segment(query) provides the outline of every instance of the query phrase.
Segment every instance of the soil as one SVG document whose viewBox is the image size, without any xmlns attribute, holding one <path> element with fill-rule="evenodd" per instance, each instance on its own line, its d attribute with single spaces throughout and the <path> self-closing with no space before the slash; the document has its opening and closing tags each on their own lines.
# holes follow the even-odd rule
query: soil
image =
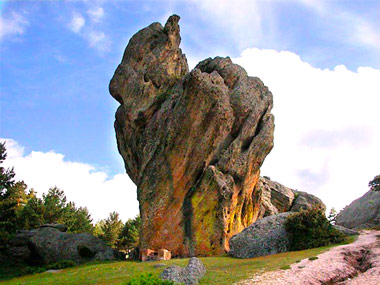
<svg viewBox="0 0 380 285">
<path fill-rule="evenodd" d="M 357 240 L 353 244 L 338 246 L 320 255 L 316 258 L 305 259 L 297 263 L 291 265 L 290 269 L 268 272 L 255 275 L 250 279 L 239 282 L 238 284 L 296 284 L 308 284 L 312 285 L 316 284 L 331 285 L 329 284 L 352 285 L 376 285 L 380 284 L 380 231 L 361 231 Z"/>
</svg>

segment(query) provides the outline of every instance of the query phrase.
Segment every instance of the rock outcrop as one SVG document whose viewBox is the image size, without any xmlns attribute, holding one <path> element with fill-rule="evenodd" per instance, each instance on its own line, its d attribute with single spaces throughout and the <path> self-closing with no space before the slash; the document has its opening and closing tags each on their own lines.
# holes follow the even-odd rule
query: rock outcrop
<svg viewBox="0 0 380 285">
<path fill-rule="evenodd" d="M 338 225 L 333 225 L 334 228 L 342 233 L 347 236 L 349 236 L 358 235 L 359 233 L 360 232 Z"/>
<path fill-rule="evenodd" d="M 336 224 L 349 228 L 357 229 L 364 228 L 368 228 L 376 226 L 380 226 L 380 191 L 373 191 L 369 190 L 365 195 L 354 201 L 348 206 L 343 209 L 336 217 Z"/>
<path fill-rule="evenodd" d="M 322 208 L 325 212 L 326 207 L 322 201 L 314 195 L 304 192 L 291 189 L 275 181 L 270 180 L 268 177 L 261 177 L 257 183 L 255 192 L 261 196 L 260 210 L 258 218 L 260 218 L 277 214 L 290 211 L 297 212 L 301 210 L 309 210 L 313 208 Z"/>
<path fill-rule="evenodd" d="M 293 213 L 288 212 L 270 216 L 261 219 L 246 228 L 241 232 L 230 239 L 230 248 L 229 255 L 238 258 L 251 258 L 259 256 L 269 255 L 289 251 L 289 238 L 284 225 L 287 217 Z"/>
<path fill-rule="evenodd" d="M 272 94 L 259 78 L 249 77 L 244 69 L 227 58 L 205 59 L 189 72 L 186 58 L 179 47 L 180 41 L 179 17 L 173 14 L 163 28 L 160 23 L 154 23 L 135 34 L 129 42 L 120 64 L 117 68 L 109 86 L 111 95 L 121 104 L 116 111 L 115 129 L 119 151 L 124 160 L 126 171 L 136 185 L 142 222 L 140 245 L 142 249 L 152 249 L 167 248 L 174 256 L 214 255 L 224 253 L 228 248 L 229 238 L 249 225 L 257 219 L 260 211 L 260 196 L 255 187 L 259 179 L 260 167 L 273 146 L 274 119 L 272 113 Z"/>
<path fill-rule="evenodd" d="M 114 250 L 106 245 L 103 241 L 96 237 L 86 233 L 78 234 L 67 233 L 62 231 L 65 227 L 54 225 L 53 226 L 45 225 L 39 229 L 29 230 L 24 230 L 18 231 L 16 235 L 9 243 L 8 251 L 10 256 L 20 261 L 26 262 L 37 265 L 44 265 L 53 263 L 64 260 L 71 260 L 77 263 L 81 263 L 89 261 L 99 260 L 99 261 L 120 259 L 120 256 Z"/>
<path fill-rule="evenodd" d="M 194 257 L 189 260 L 188 266 L 184 268 L 177 266 L 171 266 L 165 269 L 159 277 L 164 280 L 169 280 L 178 283 L 188 285 L 198 284 L 200 280 L 206 272 L 205 268 L 201 261 L 198 258 Z"/>
</svg>

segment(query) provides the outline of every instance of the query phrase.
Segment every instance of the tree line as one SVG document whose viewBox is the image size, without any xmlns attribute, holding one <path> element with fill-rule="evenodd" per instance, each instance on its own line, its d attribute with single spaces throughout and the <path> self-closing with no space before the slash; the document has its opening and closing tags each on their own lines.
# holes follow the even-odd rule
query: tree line
<svg viewBox="0 0 380 285">
<path fill-rule="evenodd" d="M 32 229 L 37 228 L 41 225 L 55 223 L 67 225 L 67 231 L 73 233 L 90 233 L 102 239 L 109 245 L 114 248 L 128 252 L 137 247 L 139 239 L 140 220 L 139 216 L 124 223 L 120 219 L 119 214 L 115 212 L 111 213 L 107 218 L 98 222 L 94 225 L 90 214 L 86 207 L 77 207 L 74 202 L 67 201 L 64 191 L 56 187 L 50 188 L 47 193 L 42 195 L 42 198 L 37 197 L 36 192 L 32 189 L 28 189 L 27 185 L 22 181 L 16 181 L 14 168 L 4 168 L 2 164 L 6 160 L 7 154 L 4 141 L 0 145 L 0 249 L 6 245 L 9 240 L 13 237 L 17 230 L 24 229 Z"/>
</svg>

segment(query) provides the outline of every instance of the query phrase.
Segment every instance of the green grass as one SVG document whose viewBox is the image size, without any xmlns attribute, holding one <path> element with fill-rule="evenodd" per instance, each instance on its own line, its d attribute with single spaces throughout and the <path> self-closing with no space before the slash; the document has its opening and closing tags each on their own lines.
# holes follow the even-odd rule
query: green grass
<svg viewBox="0 0 380 285">
<path fill-rule="evenodd" d="M 65 269 L 58 273 L 41 273 L 20 277 L 5 281 L 4 284 L 122 284 L 127 282 L 132 278 L 144 273 L 152 273 L 157 276 L 163 271 L 163 268 L 153 268 L 156 263 L 164 263 L 168 265 L 173 265 L 186 266 L 189 259 L 174 259 L 169 261 L 149 262 L 142 263 L 131 261 L 92 263 Z M 246 259 L 235 259 L 227 256 L 221 257 L 214 257 L 200 258 L 207 270 L 206 274 L 200 282 L 202 284 L 231 284 L 240 280 L 244 280 L 261 271 L 268 271 L 280 269 L 280 268 L 287 269 L 289 265 L 298 261 L 298 260 L 312 257 L 322 253 L 334 246 L 330 245 L 324 247 L 300 251 L 289 252 L 268 256 Z M 344 244 L 353 242 L 358 236 L 352 236 Z"/>
</svg>

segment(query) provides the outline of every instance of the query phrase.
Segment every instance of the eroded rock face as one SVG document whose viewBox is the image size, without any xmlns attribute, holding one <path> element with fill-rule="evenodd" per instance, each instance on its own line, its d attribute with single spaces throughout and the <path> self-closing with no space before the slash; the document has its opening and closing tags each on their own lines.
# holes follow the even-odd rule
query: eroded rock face
<svg viewBox="0 0 380 285">
<path fill-rule="evenodd" d="M 198 258 L 192 257 L 189 261 L 188 266 L 184 268 L 177 266 L 171 266 L 167 268 L 161 273 L 160 278 L 164 280 L 167 280 L 182 284 L 189 285 L 198 284 L 200 280 L 204 275 L 206 273 L 206 269 L 203 264 Z"/>
<path fill-rule="evenodd" d="M 238 258 L 249 258 L 280 253 L 289 251 L 289 236 L 285 228 L 285 222 L 288 216 L 292 214 L 291 212 L 286 212 L 266 217 L 259 220 L 243 230 L 243 231 L 233 236 L 230 240 L 230 248 L 229 255 Z"/>
<path fill-rule="evenodd" d="M 376 226 L 380 226 L 380 191 L 372 191 L 370 190 L 361 197 L 352 202 L 349 206 L 345 207 L 336 217 L 336 224 L 349 228 L 357 229 L 364 228 L 370 228 Z"/>
<path fill-rule="evenodd" d="M 18 231 L 15 237 L 9 243 L 8 251 L 11 256 L 21 261 L 25 261 L 34 264 L 44 265 L 53 263 L 64 260 L 71 260 L 77 263 L 80 263 L 97 260 L 101 261 L 108 260 L 116 260 L 122 258 L 119 254 L 111 248 L 106 245 L 102 240 L 88 233 L 75 234 L 62 232 L 64 225 L 45 225 L 37 229 Z"/>
<path fill-rule="evenodd" d="M 266 177 L 261 177 L 256 185 L 256 190 L 254 191 L 261 196 L 260 210 L 258 218 L 260 218 L 278 214 L 281 213 L 290 211 L 294 212 L 298 212 L 302 210 L 309 210 L 315 208 L 319 208 L 325 211 L 326 207 L 324 203 L 317 197 L 309 193 L 300 191 L 294 190 L 283 185 Z"/>
<path fill-rule="evenodd" d="M 189 73 L 186 58 L 180 49 L 179 16 L 170 16 L 164 28 L 158 23 L 154 23 L 135 34 L 131 39 L 125 51 L 123 58 L 110 83 L 110 94 L 121 103 L 116 113 L 115 128 L 119 151 L 125 162 L 126 171 L 137 186 L 142 224 L 140 247 L 153 249 L 166 248 L 176 256 L 210 255 L 221 254 L 228 250 L 228 239 L 234 234 L 242 230 L 258 218 L 261 196 L 255 191 L 262 163 L 273 146 L 274 119 L 272 113 L 272 94 L 260 79 L 248 76 L 245 70 L 227 58 L 205 59 Z"/>
</svg>

